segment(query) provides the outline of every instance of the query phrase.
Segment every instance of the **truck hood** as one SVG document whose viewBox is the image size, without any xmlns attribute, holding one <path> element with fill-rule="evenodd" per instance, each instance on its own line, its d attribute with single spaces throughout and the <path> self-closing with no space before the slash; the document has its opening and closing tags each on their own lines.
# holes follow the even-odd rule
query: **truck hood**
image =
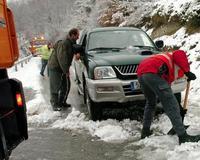
<svg viewBox="0 0 200 160">
<path fill-rule="evenodd" d="M 123 50 L 122 51 L 118 51 L 112 52 L 113 51 L 103 52 L 98 52 L 91 54 L 90 60 L 91 63 L 96 63 L 92 65 L 98 66 L 102 66 L 109 65 L 107 66 L 120 65 L 137 64 L 139 64 L 141 60 L 149 56 L 150 55 L 141 55 L 144 50 L 134 51 L 136 52 L 131 51 Z M 150 52 L 152 51 L 148 51 L 148 53 Z"/>
</svg>

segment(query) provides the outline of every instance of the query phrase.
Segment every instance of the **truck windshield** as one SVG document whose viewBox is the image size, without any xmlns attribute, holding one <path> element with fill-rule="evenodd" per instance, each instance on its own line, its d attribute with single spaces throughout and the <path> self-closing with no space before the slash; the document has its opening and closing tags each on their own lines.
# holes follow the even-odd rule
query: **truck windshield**
<svg viewBox="0 0 200 160">
<path fill-rule="evenodd" d="M 122 30 L 118 31 L 114 30 L 115 31 L 108 30 L 110 31 L 106 31 L 92 32 L 89 36 L 89 40 L 88 45 L 87 47 L 88 51 L 94 50 L 111 49 L 115 49 L 117 48 L 122 49 L 131 47 L 148 48 L 155 48 L 154 44 L 153 43 L 150 39 L 143 31 L 133 30 Z"/>
</svg>

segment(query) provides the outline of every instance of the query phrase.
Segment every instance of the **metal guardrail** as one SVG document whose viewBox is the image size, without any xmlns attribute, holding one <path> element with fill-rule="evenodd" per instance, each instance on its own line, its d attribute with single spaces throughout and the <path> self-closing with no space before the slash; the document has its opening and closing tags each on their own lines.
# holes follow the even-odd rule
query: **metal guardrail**
<svg viewBox="0 0 200 160">
<path fill-rule="evenodd" d="M 18 71 L 18 66 L 21 65 L 19 66 L 23 67 L 25 62 L 26 65 L 28 61 L 29 63 L 30 59 L 34 56 L 30 55 L 28 56 L 23 58 L 16 62 L 15 61 L 14 67 L 15 65 L 15 71 Z"/>
<path fill-rule="evenodd" d="M 127 2 L 133 2 L 135 0 L 120 0 L 118 1 Z"/>
</svg>

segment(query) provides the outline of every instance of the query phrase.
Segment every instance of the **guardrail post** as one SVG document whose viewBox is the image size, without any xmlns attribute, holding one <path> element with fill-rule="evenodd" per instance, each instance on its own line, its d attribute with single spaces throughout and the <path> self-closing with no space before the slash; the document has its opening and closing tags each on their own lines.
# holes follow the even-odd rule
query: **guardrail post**
<svg viewBox="0 0 200 160">
<path fill-rule="evenodd" d="M 19 71 L 18 70 L 17 66 L 18 67 L 17 65 L 20 64 L 22 68 L 24 64 L 23 63 L 27 64 L 27 62 L 29 62 L 32 57 L 32 55 L 30 55 L 16 62 L 14 66 L 15 66 L 15 71 Z"/>
</svg>

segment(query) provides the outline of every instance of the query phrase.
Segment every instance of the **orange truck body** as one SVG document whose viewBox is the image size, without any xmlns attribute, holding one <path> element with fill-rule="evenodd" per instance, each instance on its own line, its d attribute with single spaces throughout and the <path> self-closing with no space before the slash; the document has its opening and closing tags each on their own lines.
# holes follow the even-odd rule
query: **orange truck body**
<svg viewBox="0 0 200 160">
<path fill-rule="evenodd" d="M 0 0 L 0 69 L 11 67 L 18 58 L 19 57 L 19 53 L 17 39 L 14 23 L 14 20 L 13 15 L 11 11 L 7 6 L 6 0 Z"/>
<path fill-rule="evenodd" d="M 29 48 L 30 51 L 33 56 L 36 52 L 36 46 L 35 48 L 32 44 Z"/>
</svg>

